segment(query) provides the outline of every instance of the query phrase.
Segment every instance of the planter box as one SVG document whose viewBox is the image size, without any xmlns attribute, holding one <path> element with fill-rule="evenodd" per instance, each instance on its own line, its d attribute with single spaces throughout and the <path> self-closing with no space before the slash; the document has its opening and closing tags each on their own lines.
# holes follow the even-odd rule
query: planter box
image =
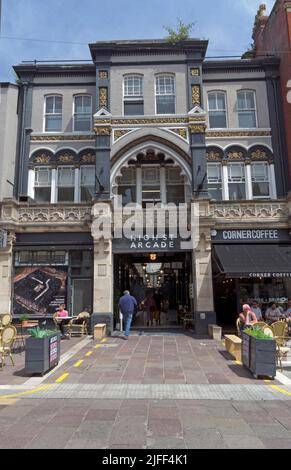
<svg viewBox="0 0 291 470">
<path fill-rule="evenodd" d="M 60 333 L 57 332 L 46 338 L 37 339 L 32 337 L 26 338 L 25 359 L 25 371 L 28 373 L 36 373 L 44 375 L 47 372 L 53 368 L 59 363 L 60 357 Z"/>
<path fill-rule="evenodd" d="M 250 370 L 255 378 L 258 378 L 258 376 L 267 376 L 274 379 L 276 375 L 276 341 L 272 340 L 258 339 L 254 337 L 243 332 L 242 335 L 242 357 L 243 365 Z"/>
</svg>

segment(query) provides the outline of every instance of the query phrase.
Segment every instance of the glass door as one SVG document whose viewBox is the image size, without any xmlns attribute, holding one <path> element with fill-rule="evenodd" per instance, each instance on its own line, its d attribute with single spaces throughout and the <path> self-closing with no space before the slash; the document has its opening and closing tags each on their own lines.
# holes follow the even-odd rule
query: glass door
<svg viewBox="0 0 291 470">
<path fill-rule="evenodd" d="M 72 279 L 72 314 L 75 316 L 84 311 L 92 312 L 92 290 L 93 288 L 92 283 L 92 279 Z"/>
</svg>

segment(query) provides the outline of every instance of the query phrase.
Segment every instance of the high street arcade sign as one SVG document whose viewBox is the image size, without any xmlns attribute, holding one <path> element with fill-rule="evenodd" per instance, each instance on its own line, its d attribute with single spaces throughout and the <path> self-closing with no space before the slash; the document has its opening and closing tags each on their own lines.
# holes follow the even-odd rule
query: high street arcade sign
<svg viewBox="0 0 291 470">
<path fill-rule="evenodd" d="M 184 251 L 181 247 L 181 238 L 177 238 L 170 234 L 165 234 L 163 235 L 149 235 L 131 236 L 128 240 L 127 238 L 117 239 L 113 239 L 113 249 L 114 253 L 125 253 L 138 252 L 142 253 L 149 252 L 157 252 Z"/>
</svg>

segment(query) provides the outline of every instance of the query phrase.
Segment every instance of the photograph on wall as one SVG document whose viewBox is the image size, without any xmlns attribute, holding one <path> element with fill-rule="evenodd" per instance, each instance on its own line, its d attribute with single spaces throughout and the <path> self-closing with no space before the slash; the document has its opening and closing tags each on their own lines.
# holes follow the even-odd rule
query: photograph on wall
<svg viewBox="0 0 291 470">
<path fill-rule="evenodd" d="M 66 302 L 67 288 L 67 282 L 68 272 L 62 267 L 42 267 L 26 267 L 16 268 L 14 279 L 14 288 L 13 311 L 14 315 L 20 315 L 27 312 L 30 315 L 45 316 L 55 313 L 59 305 Z"/>
</svg>

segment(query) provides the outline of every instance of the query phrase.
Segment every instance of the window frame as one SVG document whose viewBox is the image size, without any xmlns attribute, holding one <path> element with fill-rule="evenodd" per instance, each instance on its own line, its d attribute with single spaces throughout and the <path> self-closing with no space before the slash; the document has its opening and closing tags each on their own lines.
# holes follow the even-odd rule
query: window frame
<svg viewBox="0 0 291 470">
<path fill-rule="evenodd" d="M 228 110 L 227 91 L 225 90 L 209 90 L 207 93 L 207 99 L 208 113 L 208 117 L 209 129 L 227 129 L 229 128 L 228 115 Z M 224 111 L 225 115 L 225 123 L 226 123 L 225 127 L 211 127 L 210 122 L 210 113 L 213 112 L 221 112 Z M 212 94 L 222 94 L 224 97 L 224 102 L 225 108 L 223 109 L 216 109 L 214 110 L 210 109 L 209 96 Z M 217 103 L 217 95 L 216 97 L 216 105 Z"/>
<path fill-rule="evenodd" d="M 255 120 L 255 127 L 247 127 L 246 129 L 257 129 L 258 127 L 257 105 L 256 96 L 256 92 L 255 90 L 247 89 L 240 89 L 242 90 L 237 90 L 236 94 L 237 98 L 237 103 L 236 108 L 238 116 L 238 121 L 239 129 L 244 129 L 246 128 L 240 126 L 240 114 L 244 114 L 252 112 L 254 112 Z M 239 109 L 238 105 L 239 103 L 239 94 L 243 94 L 241 93 L 251 93 L 253 94 L 254 102 L 254 108 L 251 108 Z"/>
<path fill-rule="evenodd" d="M 49 94 L 44 96 L 44 103 L 43 124 L 43 132 L 46 133 L 50 134 L 57 133 L 61 133 L 63 130 L 63 95 L 61 94 L 55 93 L 57 94 Z M 62 102 L 62 104 L 61 113 L 47 113 L 47 99 L 50 98 L 61 98 Z M 47 126 L 47 116 L 60 116 L 61 118 L 61 123 L 60 130 L 46 130 Z M 54 103 L 54 109 L 55 107 L 55 101 Z"/>
<path fill-rule="evenodd" d="M 76 188 L 76 167 L 71 165 L 60 165 L 57 167 L 56 178 L 56 203 L 75 203 L 76 196 L 76 192 L 79 188 Z M 70 168 L 73 170 L 73 185 L 71 186 L 67 185 L 59 186 L 59 170 L 66 169 L 67 169 Z M 71 201 L 60 201 L 59 198 L 59 190 L 60 186 L 62 188 L 73 188 L 74 192 L 73 200 Z"/>
<path fill-rule="evenodd" d="M 51 203 L 52 193 L 53 187 L 52 189 L 53 184 L 52 173 L 52 167 L 50 166 L 40 166 L 38 165 L 33 168 L 34 173 L 34 177 L 33 190 L 34 200 L 40 204 L 42 204 Z M 36 188 L 50 188 L 50 194 L 49 201 L 41 202 L 36 200 Z M 46 185 L 42 184 L 37 184 L 37 174 L 39 170 L 44 170 L 44 169 L 49 172 L 49 175 L 50 179 L 49 184 Z"/>
<path fill-rule="evenodd" d="M 212 184 L 220 185 L 221 198 L 219 199 L 212 199 L 210 200 L 221 201 L 223 200 L 223 183 L 224 185 L 223 176 L 223 170 L 222 163 L 220 162 L 207 162 L 207 175 L 208 191 Z M 217 181 L 209 181 L 209 174 L 208 169 L 211 167 L 215 167 L 219 169 L 220 177 L 220 182 L 218 177 Z"/>
<path fill-rule="evenodd" d="M 83 93 L 85 94 L 80 93 L 73 96 L 73 132 L 76 133 L 90 133 L 92 132 L 93 114 L 93 104 L 92 95 L 88 93 Z M 81 98 L 88 97 L 90 98 L 90 106 L 91 110 L 90 115 L 90 129 L 85 131 L 77 130 L 75 128 L 75 117 L 77 114 L 80 115 L 85 116 L 89 114 L 90 113 L 76 113 L 76 98 L 78 98 L 79 97 L 83 97 Z"/>
<path fill-rule="evenodd" d="M 229 162 L 227 166 L 228 177 L 227 180 L 228 187 L 229 199 L 231 201 L 241 201 L 248 200 L 247 198 L 248 192 L 247 194 L 247 189 L 248 177 L 245 162 Z M 231 194 L 230 188 L 232 184 L 244 184 L 245 197 L 242 199 L 235 199 L 231 198 L 230 194 Z M 230 170 L 232 166 L 241 166 L 243 169 L 243 175 L 244 181 L 230 181 L 231 175 L 231 174 Z"/>
<path fill-rule="evenodd" d="M 133 114 L 125 114 L 125 103 L 141 103 L 143 107 L 143 113 L 141 114 L 136 114 L 139 115 L 144 115 L 144 76 L 143 74 L 135 73 L 128 73 L 123 75 L 122 92 L 122 112 L 123 116 L 133 116 Z M 125 84 L 126 80 L 127 80 L 131 78 L 137 78 L 141 80 L 141 95 L 125 95 L 125 88 L 126 90 Z"/>
<path fill-rule="evenodd" d="M 176 75 L 173 73 L 160 73 L 155 75 L 155 115 L 162 116 L 170 116 L 174 114 L 176 114 L 177 108 L 177 100 L 176 79 Z M 157 97 L 160 96 L 173 96 L 174 98 L 174 113 L 158 113 L 157 110 Z M 157 93 L 158 85 L 158 80 L 161 78 L 171 78 L 173 82 L 173 86 L 174 92 L 173 94 L 163 94 Z"/>
<path fill-rule="evenodd" d="M 252 162 L 251 167 L 251 176 L 252 194 L 252 198 L 255 200 L 271 199 L 271 194 L 272 190 L 271 185 L 271 181 L 270 166 L 268 162 L 266 161 L 262 161 L 260 162 Z M 255 165 L 263 165 L 267 168 L 267 172 L 268 180 L 266 181 L 254 181 L 253 176 L 253 171 L 252 171 Z M 254 193 L 254 183 L 268 183 L 269 190 L 269 194 L 266 196 L 255 196 Z"/>
<path fill-rule="evenodd" d="M 95 185 L 95 166 L 93 165 L 81 165 L 80 168 L 79 185 L 79 203 L 84 203 L 88 201 L 82 201 L 82 188 L 89 188 L 94 187 L 94 193 L 96 188 Z M 90 168 L 94 169 L 94 185 L 92 186 L 88 186 L 82 185 L 82 170 L 85 168 Z M 93 196 L 92 199 L 93 201 Z"/>
</svg>

